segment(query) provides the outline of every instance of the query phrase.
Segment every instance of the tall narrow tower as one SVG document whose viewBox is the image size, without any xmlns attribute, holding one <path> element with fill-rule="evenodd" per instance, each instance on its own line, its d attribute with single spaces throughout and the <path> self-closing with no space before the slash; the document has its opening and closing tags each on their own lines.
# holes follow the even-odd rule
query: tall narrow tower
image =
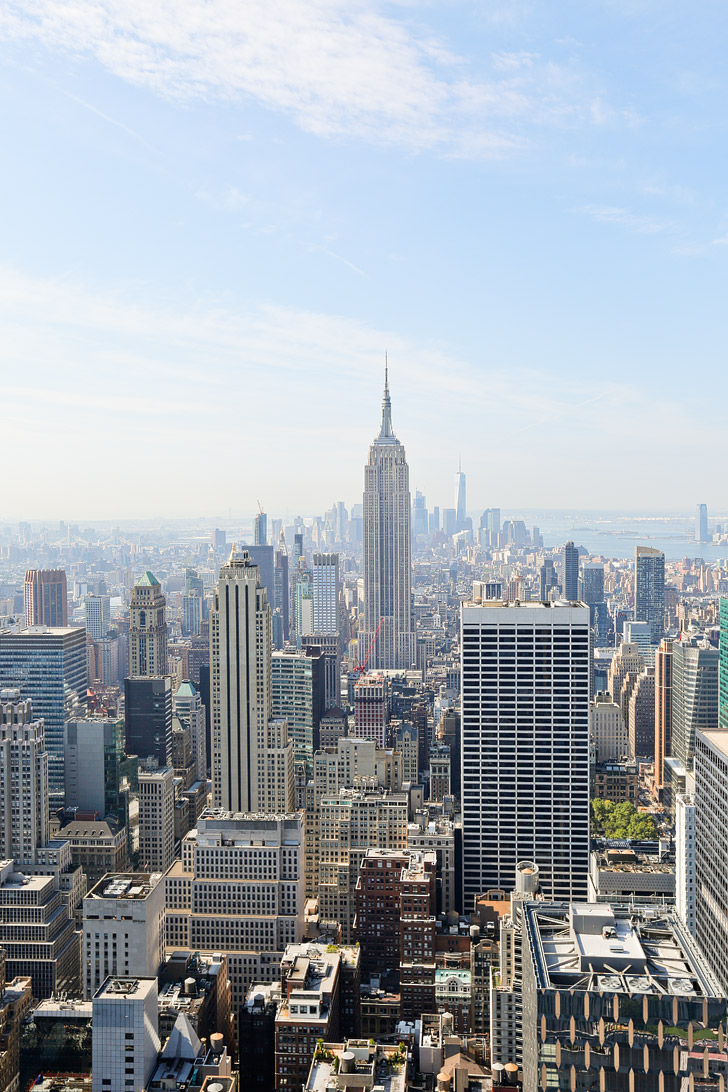
<svg viewBox="0 0 728 1092">
<path fill-rule="evenodd" d="M 458 470 L 455 475 L 455 497 L 456 523 L 457 531 L 463 530 L 465 526 L 466 514 L 466 477 L 462 470 L 461 461 L 459 461 Z"/>
<path fill-rule="evenodd" d="M 168 670 L 167 642 L 166 603 L 159 581 L 151 572 L 147 570 L 132 591 L 130 607 L 129 648 L 130 667 L 129 676 L 165 676 Z"/>
<path fill-rule="evenodd" d="M 408 467 L 404 447 L 393 434 L 387 371 L 385 367 L 385 382 L 380 433 L 370 446 L 368 463 L 365 468 L 365 482 L 363 500 L 363 545 L 365 609 L 363 629 L 359 637 L 359 658 L 362 663 L 372 645 L 368 666 L 375 669 L 410 668 L 415 658 L 415 637 L 412 619 L 411 596 L 411 504 Z"/>
<path fill-rule="evenodd" d="M 260 584 L 260 570 L 247 551 L 237 552 L 234 547 L 227 562 L 221 569 L 214 607 L 210 616 L 210 642 L 214 804 L 235 812 L 288 811 L 294 806 L 293 753 L 286 722 L 272 719 L 272 676 L 271 615 L 266 589 Z"/>
</svg>

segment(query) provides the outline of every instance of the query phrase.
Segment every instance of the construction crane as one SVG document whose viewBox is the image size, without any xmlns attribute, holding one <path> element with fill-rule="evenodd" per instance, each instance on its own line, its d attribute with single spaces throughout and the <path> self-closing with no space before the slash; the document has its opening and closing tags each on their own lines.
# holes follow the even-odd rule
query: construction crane
<svg viewBox="0 0 728 1092">
<path fill-rule="evenodd" d="M 379 621 L 379 622 L 363 662 L 358 669 L 358 679 L 364 673 L 375 644 L 379 631 L 384 620 L 382 616 Z"/>
</svg>

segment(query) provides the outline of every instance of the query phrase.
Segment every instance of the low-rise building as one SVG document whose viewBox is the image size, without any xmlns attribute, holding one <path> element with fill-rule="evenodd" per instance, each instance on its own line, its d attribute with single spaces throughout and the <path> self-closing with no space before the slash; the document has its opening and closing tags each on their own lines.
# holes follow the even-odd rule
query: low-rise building
<svg viewBox="0 0 728 1092">
<path fill-rule="evenodd" d="M 589 890 L 589 902 L 596 902 L 616 899 L 623 900 L 636 897 L 673 903 L 675 898 L 675 856 L 664 847 L 661 851 L 651 843 L 633 843 L 615 847 L 606 846 L 592 850 L 590 857 Z"/>
<path fill-rule="evenodd" d="M 87 878 L 88 888 L 95 885 L 104 875 L 121 872 L 127 867 L 127 830 L 110 819 L 96 820 L 73 820 L 59 829 L 55 836 L 56 840 L 67 840 L 70 844 L 73 864 L 82 869 Z"/>
<path fill-rule="evenodd" d="M 75 995 L 79 987 L 79 938 L 61 892 L 57 890 L 52 876 L 29 876 L 15 869 L 14 861 L 0 861 L 0 948 L 6 951 L 6 973 L 8 978 L 31 978 L 33 998 L 40 1000 L 62 991 Z"/>
<path fill-rule="evenodd" d="M 593 1075 L 593 1087 L 612 1088 L 627 1084 L 624 1066 L 629 1066 L 633 1088 L 718 1088 L 724 1082 L 726 1067 L 724 1031 L 728 1002 L 704 957 L 676 912 L 623 905 L 529 902 L 523 909 L 523 1088 L 569 1087 L 576 1074 Z"/>
<path fill-rule="evenodd" d="M 331 952 L 313 945 L 293 945 L 288 948 L 281 964 L 281 983 L 282 999 L 277 1011 L 275 1023 L 275 1092 L 297 1092 L 306 1081 L 318 1039 L 328 1041 L 338 1038 L 340 1023 L 341 959 L 338 952 Z"/>
<path fill-rule="evenodd" d="M 596 764 L 593 768 L 593 774 L 592 797 L 612 801 L 616 803 L 629 802 L 637 807 L 639 796 L 639 767 L 636 761 L 626 760 L 619 762 L 612 761 Z"/>
<path fill-rule="evenodd" d="M 326 1041 L 318 1047 L 315 1053 L 303 1088 L 305 1092 L 329 1092 L 332 1088 L 342 1092 L 370 1092 L 373 1088 L 381 1092 L 403 1092 L 407 1089 L 408 1055 L 397 1045 L 383 1045 L 371 1040 L 351 1039 L 342 1043 Z"/>
<path fill-rule="evenodd" d="M 93 1088 L 102 1092 L 137 1092 L 146 1088 L 156 1066 L 160 1044 L 157 1029 L 157 980 L 153 977 L 132 977 L 110 976 L 94 994 L 92 1005 L 93 1037 L 92 1042 L 92 1070 Z"/>
<path fill-rule="evenodd" d="M 160 1038 L 162 1042 L 171 1034 L 179 1016 L 184 1015 L 200 1039 L 209 1041 L 212 1034 L 220 1034 L 231 1054 L 235 1045 L 233 1015 L 231 1009 L 231 991 L 227 968 L 227 958 L 224 953 L 208 954 L 186 950 L 177 950 L 169 954 L 160 968 L 158 1005 Z"/>
</svg>

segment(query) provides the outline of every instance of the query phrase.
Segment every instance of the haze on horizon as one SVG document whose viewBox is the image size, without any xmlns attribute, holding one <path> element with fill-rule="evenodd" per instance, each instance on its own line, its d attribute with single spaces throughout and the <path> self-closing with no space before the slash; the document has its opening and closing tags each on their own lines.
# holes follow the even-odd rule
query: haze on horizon
<svg viewBox="0 0 728 1092">
<path fill-rule="evenodd" d="M 725 204 L 726 8 L 712 0 L 689 10 L 675 0 L 598 0 L 592 5 L 541 0 L 421 6 L 360 0 L 250 0 L 243 11 L 222 1 L 166 0 L 146 9 L 126 0 L 11 0 L 0 13 L 0 129 L 7 166 L 0 181 L 6 217 L 0 264 L 0 372 L 3 407 L 3 519 L 112 519 L 254 513 L 259 496 L 268 512 L 311 514 L 360 497 L 367 449 L 378 428 L 384 352 L 389 351 L 394 430 L 406 447 L 412 487 L 426 494 L 429 507 L 450 505 L 459 453 L 468 478 L 468 507 L 691 512 L 699 499 L 717 512 L 724 495 L 718 446 L 723 424 L 728 214 Z"/>
</svg>

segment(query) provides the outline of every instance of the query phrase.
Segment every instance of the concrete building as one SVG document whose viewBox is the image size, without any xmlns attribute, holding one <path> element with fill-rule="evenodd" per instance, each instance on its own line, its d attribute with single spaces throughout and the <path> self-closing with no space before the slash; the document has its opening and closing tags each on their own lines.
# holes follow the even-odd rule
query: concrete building
<svg viewBox="0 0 728 1092">
<path fill-rule="evenodd" d="M 207 780 L 208 762 L 205 721 L 206 713 L 199 690 L 192 681 L 184 680 L 173 695 L 173 713 L 190 732 L 193 753 L 195 761 L 196 776 L 198 780 L 203 781 Z"/>
<path fill-rule="evenodd" d="M 301 761 L 305 763 L 309 776 L 312 769 L 314 752 L 319 749 L 319 725 L 325 706 L 325 662 L 320 648 L 310 647 L 300 651 L 286 650 L 273 652 L 271 659 L 272 703 L 272 716 L 287 721 L 289 738 L 293 746 L 294 761 Z"/>
<path fill-rule="evenodd" d="M 590 643 L 589 610 L 583 604 L 547 603 L 461 605 L 463 884 L 466 907 L 482 891 L 514 889 L 517 863 L 525 858 L 538 863 L 544 893 L 586 897 L 589 858 L 589 737 Z"/>
<path fill-rule="evenodd" d="M 130 605 L 129 648 L 129 676 L 164 676 L 168 673 L 166 605 L 166 600 L 162 592 L 160 583 L 152 573 L 147 570 L 133 589 Z"/>
<path fill-rule="evenodd" d="M 654 668 L 647 668 L 638 676 L 630 693 L 628 715 L 629 752 L 631 756 L 652 761 L 654 754 L 655 728 L 655 675 Z"/>
<path fill-rule="evenodd" d="M 166 875 L 167 937 L 168 947 L 227 952 L 234 1008 L 243 1004 L 250 982 L 267 980 L 261 972 L 260 953 L 271 953 L 271 965 L 276 964 L 288 944 L 297 942 L 303 934 L 304 916 L 303 857 L 303 813 L 281 814 L 229 813 L 221 809 L 206 809 L 182 842 L 182 859 L 174 864 Z"/>
<path fill-rule="evenodd" d="M 661 551 L 645 546 L 636 546 L 635 551 L 634 594 L 634 616 L 636 621 L 646 621 L 650 623 L 652 635 L 652 644 L 657 645 L 664 635 L 665 597 L 664 575 L 665 557 Z"/>
<path fill-rule="evenodd" d="M 666 1092 L 706 1082 L 707 1087 L 716 1087 L 726 1064 L 718 1026 L 725 1018 L 727 998 L 686 928 L 674 911 L 606 905 L 531 902 L 524 906 L 523 949 L 523 1088 L 567 1087 L 577 1079 L 605 1088 L 664 1088 Z M 706 1029 L 694 1043 L 690 1028 Z M 566 1044 L 563 1039 L 563 1026 L 572 1028 Z"/>
<path fill-rule="evenodd" d="M 650 622 L 628 619 L 623 622 L 623 642 L 629 644 L 635 644 L 645 665 L 649 667 L 654 666 L 655 648 L 652 639 L 652 630 Z"/>
<path fill-rule="evenodd" d="M 234 548 L 227 563 L 222 567 L 210 621 L 211 684 L 213 753 L 213 799 L 216 806 L 234 812 L 286 812 L 292 809 L 294 801 L 294 766 L 293 749 L 285 723 L 272 720 L 271 614 L 266 591 L 262 586 L 260 572 L 247 551 L 237 552 Z"/>
<path fill-rule="evenodd" d="M 329 710 L 338 707 L 341 699 L 340 691 L 341 687 L 341 651 L 339 634 L 313 634 L 301 634 L 300 643 L 301 649 L 307 652 L 317 650 L 323 658 L 324 686 L 324 695 L 323 702 L 324 710 Z"/>
<path fill-rule="evenodd" d="M 26 571 L 24 589 L 25 627 L 45 627 L 62 628 L 68 626 L 67 589 L 66 574 L 64 570 L 42 570 L 32 569 Z"/>
<path fill-rule="evenodd" d="M 130 977 L 112 976 L 94 993 L 92 1005 L 92 1019 L 94 1032 L 92 1040 L 92 1074 L 93 1088 L 103 1092 L 142 1092 L 146 1089 L 156 1066 L 160 1043 L 157 1028 L 157 980 L 153 977 Z"/>
<path fill-rule="evenodd" d="M 711 733 L 719 728 L 718 708 L 719 704 L 719 651 L 707 641 L 683 636 L 679 641 L 673 642 L 672 655 L 672 732 L 671 753 L 688 771 L 693 765 L 696 730 Z"/>
<path fill-rule="evenodd" d="M 401 790 L 403 780 L 402 757 L 399 752 L 376 747 L 374 741 L 343 736 L 333 747 L 319 749 L 314 756 L 313 777 L 306 786 L 305 866 L 306 898 L 318 897 L 320 853 L 321 803 L 326 796 L 336 796 L 341 789 L 349 789 L 356 786 L 379 787 L 394 792 Z"/>
<path fill-rule="evenodd" d="M 431 745 L 429 752 L 429 801 L 441 803 L 452 791 L 451 766 L 451 755 L 449 745 L 440 743 Z"/>
<path fill-rule="evenodd" d="M 438 913 L 448 913 L 459 910 L 459 854 L 456 849 L 454 821 L 443 816 L 431 820 L 426 811 L 415 813 L 415 821 L 408 824 L 407 831 L 407 851 L 421 853 L 434 853 L 436 858 L 437 892 L 436 908 Z"/>
<path fill-rule="evenodd" d="M 368 655 L 371 669 L 409 668 L 415 661 L 415 638 L 411 598 L 411 499 L 409 485 L 409 472 L 404 449 L 393 433 L 388 379 L 386 373 L 380 432 L 370 448 L 365 474 L 363 513 L 364 622 L 359 638 L 359 662 L 363 664 Z"/>
<path fill-rule="evenodd" d="M 166 767 L 160 770 L 148 771 L 140 769 L 138 777 L 139 795 L 139 856 L 141 868 L 148 872 L 166 872 L 174 860 L 175 791 L 174 786 L 175 775 L 173 767 Z"/>
<path fill-rule="evenodd" d="M 159 986 L 158 1009 L 160 1038 L 162 1042 L 171 1034 L 179 1016 L 184 1015 L 199 1038 L 208 1041 L 213 1034 L 221 1035 L 229 1051 L 235 1044 L 235 1022 L 231 1007 L 231 990 L 225 953 L 203 953 L 177 949 L 166 957 L 159 971 Z"/>
<path fill-rule="evenodd" d="M 89 594 L 84 598 L 85 627 L 87 634 L 95 641 L 101 640 L 107 637 L 109 632 L 111 616 L 110 601 L 110 596 L 106 594 L 99 595 Z"/>
<path fill-rule="evenodd" d="M 562 593 L 564 599 L 570 602 L 578 601 L 579 563 L 578 551 L 573 542 L 569 541 L 562 547 L 560 562 L 560 573 Z"/>
<path fill-rule="evenodd" d="M 622 642 L 611 661 L 608 672 L 608 690 L 613 700 L 622 710 L 622 691 L 626 680 L 629 675 L 637 676 L 642 671 L 644 664 L 639 652 L 637 645 Z M 623 718 L 626 726 L 627 719 L 623 714 Z"/>
<path fill-rule="evenodd" d="M 728 870 L 728 733 L 723 731 L 697 731 L 695 739 L 694 837 L 695 855 L 695 937 L 724 989 L 728 993 L 728 887 L 725 882 Z"/>
<path fill-rule="evenodd" d="M 5 689 L 0 691 L 0 860 L 12 859 L 20 866 L 35 862 L 37 849 L 45 845 L 48 839 L 49 804 L 48 799 L 48 757 L 45 745 L 45 733 L 43 721 L 34 719 L 31 699 L 22 700 L 19 689 Z"/>
<path fill-rule="evenodd" d="M 68 842 L 74 866 L 82 868 L 90 887 L 97 883 L 103 876 L 109 873 L 122 871 L 127 867 L 129 846 L 127 828 L 111 819 L 99 820 L 84 820 L 74 819 L 59 829 L 55 835 L 57 839 Z"/>
<path fill-rule="evenodd" d="M 48 754 L 49 792 L 52 802 L 62 802 L 64 791 L 64 726 L 68 708 L 75 701 L 85 706 L 87 685 L 86 634 L 83 628 L 59 628 L 38 627 L 17 632 L 0 631 L 0 687 L 20 689 L 23 700 L 31 699 L 34 716 L 44 722 L 46 747 Z"/>
<path fill-rule="evenodd" d="M 172 686 L 169 676 L 147 677 L 127 677 L 124 682 L 125 702 L 125 729 L 126 741 L 125 750 L 128 755 L 136 755 L 141 759 L 153 757 L 161 768 L 171 762 L 172 732 Z"/>
<path fill-rule="evenodd" d="M 593 782 L 592 787 L 592 796 L 596 799 L 609 800 L 615 803 L 631 802 L 637 808 L 639 797 L 639 764 L 634 760 L 624 760 L 620 762 L 610 761 L 595 764 L 592 773 Z"/>
<path fill-rule="evenodd" d="M 340 593 L 339 570 L 339 554 L 313 553 L 312 580 L 313 606 L 312 633 L 335 635 L 339 633 L 339 603 Z"/>
<path fill-rule="evenodd" d="M 6 975 L 6 953 L 0 949 L 0 1089 L 4 1092 L 18 1092 L 20 1085 L 20 1034 L 22 1021 L 29 1016 L 32 1008 L 32 980 L 27 977 L 16 977 L 8 983 Z"/>
<path fill-rule="evenodd" d="M 141 976 L 155 976 L 165 956 L 165 886 L 162 876 L 145 873 L 108 874 L 94 886 L 83 900 L 83 919 L 81 953 L 82 961 L 82 982 L 84 997 L 91 999 L 110 975 Z"/>
<path fill-rule="evenodd" d="M 321 921 L 340 922 L 343 942 L 352 943 L 355 912 L 355 889 L 362 860 L 370 848 L 404 850 L 407 842 L 408 798 L 404 793 L 393 793 L 374 785 L 366 787 L 340 790 L 337 795 L 323 797 L 320 807 L 320 848 L 318 896 Z"/>
<path fill-rule="evenodd" d="M 691 794 L 679 794 L 676 799 L 675 818 L 675 853 L 676 867 L 675 884 L 676 910 L 692 935 L 696 936 L 695 843 L 695 797 Z"/>
<path fill-rule="evenodd" d="M 590 740 L 595 749 L 595 758 L 597 763 L 618 761 L 629 753 L 629 742 L 627 730 L 618 704 L 612 700 L 611 693 L 600 691 L 594 697 L 590 705 Z"/>
<path fill-rule="evenodd" d="M 298 1092 L 307 1078 L 318 1040 L 329 1041 L 338 1037 L 340 1028 L 341 958 L 338 951 L 328 952 L 324 946 L 303 945 L 299 953 L 298 946 L 288 947 L 281 964 L 281 984 L 282 998 L 275 1017 L 275 1092 Z"/>
<path fill-rule="evenodd" d="M 417 728 L 410 723 L 406 722 L 393 723 L 391 727 L 393 731 L 395 748 L 402 756 L 402 781 L 416 786 L 419 782 L 419 765 L 418 758 L 419 754 L 418 735 Z"/>
<path fill-rule="evenodd" d="M 69 719 L 65 725 L 64 741 L 66 808 L 77 808 L 104 817 L 108 815 L 122 821 L 125 816 L 125 805 L 120 797 L 121 783 L 121 768 L 124 756 L 124 720 L 96 718 Z"/>
<path fill-rule="evenodd" d="M 388 716 L 388 699 L 387 680 L 382 674 L 370 672 L 360 675 L 355 684 L 354 695 L 355 722 L 352 734 L 357 737 L 375 740 L 376 746 L 385 747 Z"/>
<path fill-rule="evenodd" d="M 652 900 L 656 903 L 675 903 L 676 871 L 675 856 L 666 851 L 655 853 L 643 850 L 638 843 L 633 843 L 631 848 L 598 848 L 591 851 L 589 883 L 589 902 L 615 901 L 626 902 L 633 898 Z"/>
<path fill-rule="evenodd" d="M 655 733 L 654 756 L 654 779 L 656 787 L 661 790 L 664 785 L 665 775 L 664 771 L 665 759 L 671 752 L 672 720 L 672 641 L 663 638 L 655 653 Z"/>
<path fill-rule="evenodd" d="M 34 998 L 41 999 L 63 990 L 73 995 L 78 991 L 79 953 L 79 940 L 63 896 L 56 887 L 53 876 L 29 876 L 16 870 L 13 860 L 0 861 L 0 948 L 6 952 L 6 972 L 9 977 L 31 978 Z"/>
<path fill-rule="evenodd" d="M 324 1041 L 321 1048 L 314 1055 L 307 1078 L 302 1086 L 304 1092 L 329 1092 L 333 1088 L 348 1092 L 361 1089 L 382 1092 L 404 1092 L 407 1088 L 408 1062 L 407 1053 L 398 1045 L 383 1045 L 372 1039 L 350 1039 L 343 1042 Z M 480 1092 L 473 1083 L 467 1086 L 475 1092 Z M 458 1089 L 465 1086 L 447 1085 Z"/>
</svg>

